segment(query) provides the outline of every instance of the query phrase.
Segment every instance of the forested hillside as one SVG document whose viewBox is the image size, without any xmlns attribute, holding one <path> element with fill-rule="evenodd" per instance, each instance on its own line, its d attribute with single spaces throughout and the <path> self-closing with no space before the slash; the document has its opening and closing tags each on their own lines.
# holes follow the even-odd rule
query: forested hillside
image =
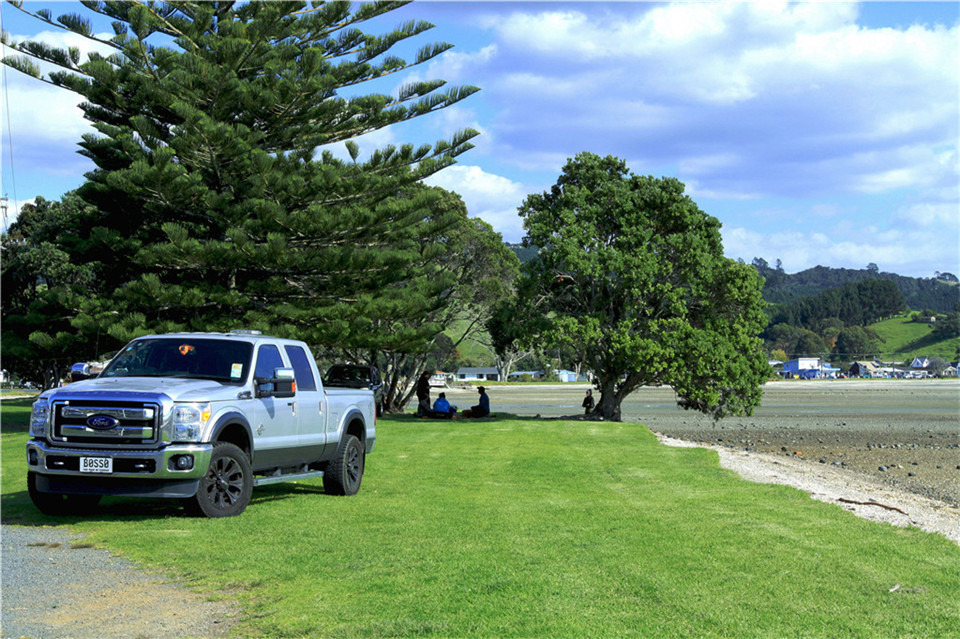
<svg viewBox="0 0 960 639">
<path fill-rule="evenodd" d="M 850 269 L 819 266 L 792 274 L 784 272 L 781 266 L 772 267 L 763 259 L 755 258 L 752 263 L 766 280 L 763 294 L 766 301 L 771 304 L 783 304 L 818 295 L 824 291 L 864 280 L 886 280 L 894 282 L 911 310 L 929 310 L 939 313 L 949 313 L 960 299 L 960 289 L 956 276 L 950 273 L 939 273 L 937 277 L 927 279 L 902 276 L 894 273 L 882 272 L 874 265 L 864 269 Z"/>
</svg>

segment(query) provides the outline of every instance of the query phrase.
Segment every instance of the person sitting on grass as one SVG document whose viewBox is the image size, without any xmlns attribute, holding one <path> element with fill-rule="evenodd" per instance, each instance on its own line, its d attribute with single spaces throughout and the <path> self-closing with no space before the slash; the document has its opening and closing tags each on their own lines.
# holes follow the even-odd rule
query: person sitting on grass
<svg viewBox="0 0 960 639">
<path fill-rule="evenodd" d="M 431 416 L 437 418 L 451 418 L 455 416 L 457 412 L 456 406 L 451 406 L 445 396 L 445 392 L 441 392 L 434 404 L 431 412 Z"/>
<path fill-rule="evenodd" d="M 586 390 L 586 395 L 582 403 L 582 406 L 585 410 L 584 414 L 589 415 L 593 410 L 595 406 L 594 399 L 592 395 L 592 390 Z"/>
<path fill-rule="evenodd" d="M 469 409 L 463 411 L 462 416 L 476 418 L 489 416 L 490 410 L 489 398 L 485 391 L 485 387 L 479 385 L 478 390 L 480 396 L 478 405 L 473 406 Z"/>
</svg>

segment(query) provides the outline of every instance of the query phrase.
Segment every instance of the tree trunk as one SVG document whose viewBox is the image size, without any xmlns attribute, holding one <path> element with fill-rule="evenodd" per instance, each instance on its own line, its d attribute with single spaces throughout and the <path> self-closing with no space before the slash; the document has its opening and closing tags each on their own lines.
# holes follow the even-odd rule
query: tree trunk
<svg viewBox="0 0 960 639">
<path fill-rule="evenodd" d="M 601 381 L 599 386 L 600 394 L 600 399 L 593 412 L 595 416 L 601 417 L 607 421 L 621 421 L 621 398 L 616 389 L 616 378 L 609 378 Z"/>
</svg>

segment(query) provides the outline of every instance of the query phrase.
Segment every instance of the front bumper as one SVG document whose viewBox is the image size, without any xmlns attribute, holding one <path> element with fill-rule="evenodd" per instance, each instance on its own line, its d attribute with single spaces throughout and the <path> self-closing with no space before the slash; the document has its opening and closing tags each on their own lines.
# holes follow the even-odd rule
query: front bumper
<svg viewBox="0 0 960 639">
<path fill-rule="evenodd" d="M 196 493 L 199 480 L 208 470 L 213 448 L 212 444 L 173 444 L 158 450 L 125 450 L 83 449 L 54 447 L 41 440 L 30 440 L 26 447 L 28 470 L 37 475 L 36 487 L 41 492 L 162 497 L 189 497 Z M 80 457 L 111 457 L 114 471 L 108 474 L 79 472 Z M 185 456 L 192 460 L 190 468 L 178 469 L 177 459 Z"/>
</svg>

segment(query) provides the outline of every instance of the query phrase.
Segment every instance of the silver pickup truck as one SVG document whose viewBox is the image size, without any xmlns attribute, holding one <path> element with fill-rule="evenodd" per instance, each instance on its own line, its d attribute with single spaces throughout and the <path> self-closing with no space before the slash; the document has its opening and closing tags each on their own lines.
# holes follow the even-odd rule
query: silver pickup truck
<svg viewBox="0 0 960 639">
<path fill-rule="evenodd" d="M 51 515 L 80 514 L 96 506 L 103 495 L 178 498 L 192 514 L 211 517 L 236 516 L 248 506 L 254 486 L 322 476 L 324 489 L 330 494 L 353 495 L 360 489 L 366 454 L 374 448 L 376 415 L 373 393 L 367 389 L 324 388 L 313 356 L 304 342 L 264 336 L 252 330 L 228 333 L 190 333 L 147 336 L 133 340 L 112 359 L 97 377 L 45 391 L 33 405 L 27 451 L 29 496 L 40 511 Z"/>
</svg>

